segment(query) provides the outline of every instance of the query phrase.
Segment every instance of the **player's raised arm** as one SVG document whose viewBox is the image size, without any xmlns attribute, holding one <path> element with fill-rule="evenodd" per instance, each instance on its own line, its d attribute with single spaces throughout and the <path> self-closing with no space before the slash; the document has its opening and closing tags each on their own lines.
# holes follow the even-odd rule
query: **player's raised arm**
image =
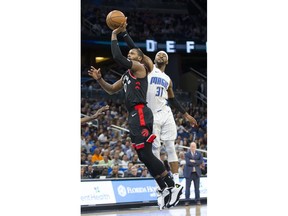
<svg viewBox="0 0 288 216">
<path fill-rule="evenodd" d="M 126 29 L 127 23 L 126 21 L 126 25 L 123 26 L 123 29 L 121 34 L 123 37 L 123 38 L 130 49 L 135 48 L 142 50 L 138 47 L 137 47 L 133 40 L 130 36 Z M 152 62 L 151 58 L 144 54 L 144 56 L 141 62 L 147 67 L 149 73 L 150 72 L 151 72 L 153 68 L 153 60 Z"/>
<path fill-rule="evenodd" d="M 131 69 L 133 64 L 132 61 L 123 56 L 118 43 L 117 34 L 118 34 L 123 31 L 124 27 L 126 24 L 126 22 L 124 22 L 117 28 L 112 31 L 111 38 L 111 50 L 113 58 L 115 61 L 123 66 L 127 69 Z"/>
<path fill-rule="evenodd" d="M 146 71 L 145 67 L 141 64 L 140 63 L 141 60 L 143 60 L 143 54 L 141 50 L 133 49 L 129 50 L 128 59 L 123 56 L 118 43 L 117 36 L 119 33 L 123 31 L 124 27 L 126 24 L 126 22 L 123 22 L 119 27 L 112 31 L 111 38 L 111 50 L 113 58 L 116 62 L 120 64 L 127 69 L 131 69 L 132 70 L 134 75 L 138 78 L 144 78 L 146 75 Z M 129 59 L 134 59 L 135 55 L 136 56 L 136 60 L 131 60 Z"/>
</svg>

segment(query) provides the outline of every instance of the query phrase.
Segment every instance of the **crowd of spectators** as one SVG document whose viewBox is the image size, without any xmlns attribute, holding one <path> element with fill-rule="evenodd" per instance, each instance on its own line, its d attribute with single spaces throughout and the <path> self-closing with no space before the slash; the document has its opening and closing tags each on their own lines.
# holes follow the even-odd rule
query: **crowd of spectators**
<svg viewBox="0 0 288 216">
<path fill-rule="evenodd" d="M 100 107 L 108 104 L 110 108 L 105 115 L 100 116 L 97 120 L 97 124 L 87 124 L 81 125 L 81 179 L 113 178 L 134 177 L 151 177 L 150 173 L 144 165 L 139 159 L 137 154 L 131 143 L 129 133 L 110 127 L 113 125 L 128 129 L 127 119 L 128 115 L 123 101 L 120 97 L 118 100 L 112 100 L 105 98 L 92 99 L 82 97 L 81 102 L 81 113 L 85 115 L 90 115 Z M 182 105 L 187 109 L 188 113 L 192 115 L 197 121 L 200 127 L 194 128 L 183 118 L 181 114 L 173 110 L 175 120 L 178 134 L 175 144 L 176 151 L 179 159 L 179 172 L 181 178 L 183 175 L 183 168 L 185 163 L 184 154 L 188 149 L 182 147 L 189 147 L 189 143 L 193 141 L 197 143 L 197 148 L 207 150 L 207 108 L 204 106 L 194 106 L 191 104 L 183 103 Z M 164 156 L 165 152 L 164 146 L 161 151 Z M 208 155 L 204 153 L 204 158 Z M 205 174 L 204 168 L 202 173 Z"/>
<path fill-rule="evenodd" d="M 193 13 L 188 9 L 192 7 L 188 1 L 182 1 L 183 6 L 182 13 L 172 13 L 164 10 L 152 10 L 151 3 L 148 8 L 145 8 L 149 4 L 142 4 L 142 1 L 137 2 L 133 2 L 135 6 L 127 1 L 125 1 L 127 5 L 121 5 L 117 6 L 117 3 L 113 3 L 128 17 L 127 23 L 128 23 L 127 29 L 132 38 L 137 38 L 138 41 L 142 41 L 148 39 L 161 40 L 174 39 L 199 41 L 205 43 L 207 40 L 207 15 L 198 11 L 197 13 Z M 96 4 L 93 0 L 81 5 L 81 15 L 82 27 L 81 31 L 82 35 L 82 39 L 96 39 L 110 40 L 111 31 L 106 24 L 106 15 L 112 10 L 111 7 L 105 7 L 101 4 Z M 138 8 L 142 5 L 143 9 L 141 10 Z"/>
</svg>

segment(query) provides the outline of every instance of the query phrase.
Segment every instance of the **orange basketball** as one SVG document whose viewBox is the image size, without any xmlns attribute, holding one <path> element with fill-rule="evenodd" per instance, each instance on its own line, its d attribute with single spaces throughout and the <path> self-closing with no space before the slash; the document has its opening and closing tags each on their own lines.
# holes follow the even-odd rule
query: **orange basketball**
<svg viewBox="0 0 288 216">
<path fill-rule="evenodd" d="M 117 10 L 114 10 L 110 12 L 106 17 L 106 23 L 111 30 L 113 30 L 119 27 L 121 23 L 125 21 L 125 16 L 121 11 Z"/>
</svg>

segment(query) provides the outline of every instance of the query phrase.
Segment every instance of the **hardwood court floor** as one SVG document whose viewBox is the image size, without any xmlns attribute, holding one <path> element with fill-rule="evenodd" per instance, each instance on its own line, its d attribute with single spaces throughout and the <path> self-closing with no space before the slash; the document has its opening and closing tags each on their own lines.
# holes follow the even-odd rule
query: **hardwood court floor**
<svg viewBox="0 0 288 216">
<path fill-rule="evenodd" d="M 155 206 L 150 206 L 138 208 L 133 208 L 117 210 L 105 211 L 96 211 L 92 213 L 91 212 L 87 213 L 82 213 L 81 216 L 94 216 L 98 215 L 105 216 L 207 216 L 207 206 L 206 204 L 198 206 L 194 205 L 188 206 L 177 206 L 173 208 L 169 209 L 165 209 L 161 211 Z"/>
</svg>

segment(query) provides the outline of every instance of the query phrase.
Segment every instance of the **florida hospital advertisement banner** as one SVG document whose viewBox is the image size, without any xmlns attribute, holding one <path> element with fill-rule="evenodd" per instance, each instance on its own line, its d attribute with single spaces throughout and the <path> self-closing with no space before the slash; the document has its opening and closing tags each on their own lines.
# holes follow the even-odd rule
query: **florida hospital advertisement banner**
<svg viewBox="0 0 288 216">
<path fill-rule="evenodd" d="M 107 204 L 119 203 L 152 202 L 157 200 L 157 195 L 156 191 L 158 187 L 155 180 L 151 178 L 146 179 L 144 178 L 140 178 L 138 179 L 108 180 L 86 181 L 81 181 L 80 196 L 80 200 L 81 206 L 85 206 Z M 207 198 L 207 177 L 200 177 L 200 198 Z M 179 199 L 185 199 L 185 178 L 180 178 L 180 184 L 184 186 L 183 193 Z M 192 181 L 190 191 L 190 198 L 195 199 L 194 186 Z"/>
</svg>

